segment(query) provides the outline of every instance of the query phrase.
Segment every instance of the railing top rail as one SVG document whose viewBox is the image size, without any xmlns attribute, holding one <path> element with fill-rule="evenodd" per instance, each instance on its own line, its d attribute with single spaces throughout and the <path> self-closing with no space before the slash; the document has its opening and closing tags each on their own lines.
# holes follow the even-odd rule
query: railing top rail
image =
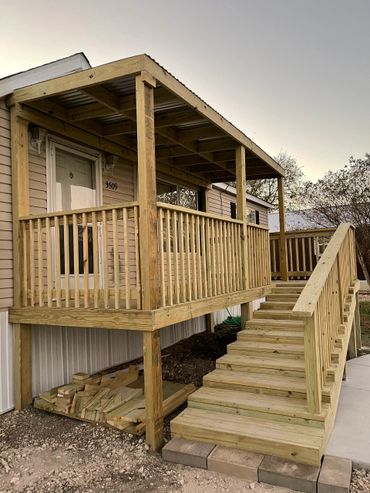
<svg viewBox="0 0 370 493">
<path fill-rule="evenodd" d="M 328 233 L 333 233 L 335 232 L 337 228 L 333 227 L 335 228 L 327 228 L 309 229 L 296 230 L 288 231 L 284 234 L 288 237 L 293 236 L 293 237 L 298 236 L 302 237 L 303 236 L 313 236 L 311 235 L 320 236 L 327 236 Z M 271 232 L 270 235 L 272 238 L 280 236 L 280 232 Z"/>
<path fill-rule="evenodd" d="M 165 209 L 173 210 L 178 212 L 210 218 L 233 223 L 239 224 L 243 224 L 243 221 L 229 218 L 226 216 L 219 215 L 211 213 L 199 211 L 180 206 L 175 205 L 161 202 L 157 202 L 157 207 Z"/>
<path fill-rule="evenodd" d="M 332 237 L 324 252 L 301 293 L 293 309 L 293 316 L 302 316 L 307 317 L 313 315 L 315 309 L 323 288 L 330 272 L 333 266 L 341 246 L 348 232 L 353 226 L 347 222 L 339 225 Z"/>
<path fill-rule="evenodd" d="M 247 223 L 247 227 L 251 227 L 262 230 L 267 231 L 269 231 L 269 228 L 258 224 L 252 223 Z"/>
<path fill-rule="evenodd" d="M 69 215 L 86 213 L 106 211 L 121 208 L 131 208 L 139 205 L 137 201 L 127 202 L 119 203 L 108 205 L 86 208 L 78 209 L 63 211 L 52 212 L 39 214 L 34 214 L 23 216 L 19 218 L 20 221 L 41 219 L 58 217 L 69 216 Z"/>
</svg>

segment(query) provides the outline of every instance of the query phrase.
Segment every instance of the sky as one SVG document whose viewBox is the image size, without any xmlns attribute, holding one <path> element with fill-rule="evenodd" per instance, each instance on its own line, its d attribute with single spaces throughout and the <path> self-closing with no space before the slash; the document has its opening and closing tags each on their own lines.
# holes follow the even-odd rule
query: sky
<svg viewBox="0 0 370 493">
<path fill-rule="evenodd" d="M 78 52 L 83 51 L 93 66 L 141 53 L 148 53 L 271 155 L 285 152 L 295 157 L 308 179 L 315 180 L 329 170 L 343 168 L 351 155 L 358 158 L 370 151 L 370 0 L 165 0 L 149 1 L 103 0 L 3 0 L 1 4 L 0 25 L 0 78 Z"/>
</svg>

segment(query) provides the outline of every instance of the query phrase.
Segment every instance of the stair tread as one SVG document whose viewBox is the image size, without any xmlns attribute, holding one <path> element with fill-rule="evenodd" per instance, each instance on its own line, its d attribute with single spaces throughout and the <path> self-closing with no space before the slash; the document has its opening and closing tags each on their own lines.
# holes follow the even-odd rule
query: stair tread
<svg viewBox="0 0 370 493">
<path fill-rule="evenodd" d="M 304 379 L 299 377 L 284 376 L 271 374 L 253 373 L 216 369 L 203 377 L 204 385 L 208 382 L 217 382 L 225 384 L 230 383 L 230 384 L 250 386 L 271 389 L 275 389 L 287 391 L 295 391 L 305 393 L 306 391 L 306 384 Z"/>
<path fill-rule="evenodd" d="M 271 325 L 275 327 L 293 327 L 291 326 L 298 327 L 302 327 L 303 329 L 303 321 L 299 320 L 289 319 L 289 320 L 267 319 L 260 318 L 256 319 L 252 319 L 246 322 L 245 326 L 247 327 L 256 325 L 260 326 L 262 324 Z"/>
<path fill-rule="evenodd" d="M 233 364 L 258 367 L 282 369 L 305 370 L 305 364 L 304 360 L 290 359 L 279 358 L 279 359 L 263 356 L 258 356 L 230 354 L 227 354 L 217 359 L 216 363 L 220 362 L 227 364 Z"/>
<path fill-rule="evenodd" d="M 284 427 L 278 422 L 271 419 L 259 417 L 242 416 L 193 408 L 187 408 L 175 418 L 171 423 L 171 428 L 176 436 L 176 431 L 183 425 L 194 430 L 210 430 L 219 435 L 227 433 L 236 437 L 248 439 L 254 438 L 287 444 L 303 445 L 308 448 L 313 449 L 320 449 L 324 433 L 322 429 L 298 424 L 284 423 Z"/>
<path fill-rule="evenodd" d="M 282 375 L 267 374 L 254 372 L 243 372 L 241 371 L 216 369 L 203 377 L 203 382 L 205 386 L 210 382 L 214 382 L 224 385 L 228 384 L 233 385 L 249 386 L 252 387 L 302 393 L 306 394 L 306 383 L 304 378 Z M 322 389 L 322 393 L 326 395 L 330 395 L 330 390 L 329 386 L 324 386 Z"/>
<path fill-rule="evenodd" d="M 255 349 L 264 350 L 275 353 L 292 352 L 300 354 L 304 354 L 304 349 L 303 345 L 295 344 L 291 344 L 275 342 L 246 341 L 238 340 L 229 344 L 227 348 L 236 349 Z"/>
<path fill-rule="evenodd" d="M 261 329 L 246 329 L 238 332 L 238 337 L 240 336 L 244 337 L 245 336 L 251 335 L 255 336 L 260 335 L 263 340 L 263 336 L 284 337 L 291 337 L 300 338 L 303 342 L 304 335 L 303 331 L 291 331 L 287 330 L 285 331 L 281 330 Z"/>
<path fill-rule="evenodd" d="M 271 394 L 258 394 L 250 392 L 237 390 L 222 389 L 211 387 L 201 387 L 189 396 L 188 402 L 191 407 L 192 402 L 197 402 L 230 407 L 238 409 L 246 409 L 276 414 L 280 414 L 295 417 L 324 421 L 329 408 L 329 404 L 323 403 L 321 413 L 314 416 L 308 412 L 306 400 L 298 398 L 279 396 Z"/>
</svg>

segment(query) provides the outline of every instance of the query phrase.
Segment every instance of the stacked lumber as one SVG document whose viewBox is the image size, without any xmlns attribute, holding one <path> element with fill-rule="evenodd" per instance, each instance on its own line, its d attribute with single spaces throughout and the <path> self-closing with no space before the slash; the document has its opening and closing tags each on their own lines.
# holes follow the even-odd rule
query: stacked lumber
<svg viewBox="0 0 370 493">
<path fill-rule="evenodd" d="M 145 430 L 145 413 L 144 382 L 143 377 L 139 375 L 139 367 L 131 365 L 127 370 L 122 370 L 103 375 L 99 373 L 91 375 L 84 373 L 74 373 L 71 383 L 54 388 L 40 394 L 34 401 L 34 407 L 50 412 L 89 422 L 105 423 L 117 429 L 137 434 L 143 434 Z M 194 384 L 186 385 L 163 381 L 163 404 L 164 416 L 169 415 L 180 406 L 186 402 L 187 398 L 195 389 Z"/>
</svg>

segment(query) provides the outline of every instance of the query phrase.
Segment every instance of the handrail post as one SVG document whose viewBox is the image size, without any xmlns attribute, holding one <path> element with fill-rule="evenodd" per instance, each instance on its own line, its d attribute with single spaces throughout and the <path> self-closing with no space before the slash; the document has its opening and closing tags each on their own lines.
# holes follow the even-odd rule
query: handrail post
<svg viewBox="0 0 370 493">
<path fill-rule="evenodd" d="M 308 411 L 315 414 L 319 414 L 321 411 L 321 363 L 319 343 L 318 325 L 315 314 L 304 318 L 304 350 L 305 366 L 306 386 Z"/>
<path fill-rule="evenodd" d="M 280 273 L 282 281 L 288 281 L 287 251 L 286 253 L 286 225 L 285 216 L 284 193 L 284 177 L 278 177 L 278 195 L 279 215 L 280 235 L 279 240 L 280 262 Z"/>
<path fill-rule="evenodd" d="M 248 256 L 248 249 L 247 226 L 247 213 L 246 190 L 246 165 L 245 146 L 240 146 L 236 148 L 236 182 L 237 198 L 236 196 L 237 204 L 237 219 L 243 221 L 241 242 L 242 246 L 242 289 L 246 291 L 249 287 Z M 242 328 L 247 320 L 251 318 L 252 312 L 252 303 L 241 303 L 241 324 Z"/>
</svg>

